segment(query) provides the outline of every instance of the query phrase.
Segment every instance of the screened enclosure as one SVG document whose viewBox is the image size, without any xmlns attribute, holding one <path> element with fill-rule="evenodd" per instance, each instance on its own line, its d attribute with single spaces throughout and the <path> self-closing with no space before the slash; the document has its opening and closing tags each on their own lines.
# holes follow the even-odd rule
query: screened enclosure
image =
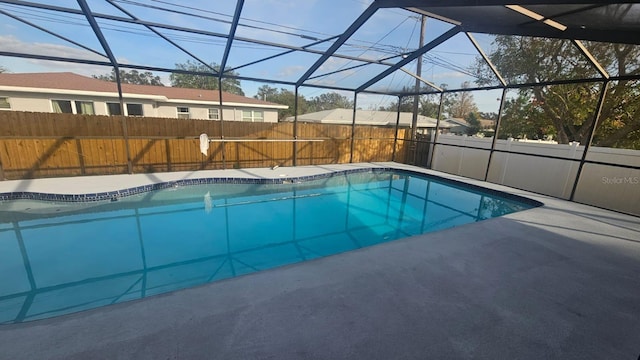
<svg viewBox="0 0 640 360">
<path fill-rule="evenodd" d="M 332 163 L 396 161 L 639 215 L 640 173 L 640 6 L 632 2 L 596 3 L 541 1 L 437 1 L 391 0 L 328 2 L 245 1 L 189 2 L 150 0 L 0 1 L 0 129 L 0 174 L 3 179 L 229 168 L 313 165 Z M 213 140 L 207 156 L 199 153 L 197 136 L 204 132 Z M 65 73 L 68 84 L 50 74 Z"/>
</svg>

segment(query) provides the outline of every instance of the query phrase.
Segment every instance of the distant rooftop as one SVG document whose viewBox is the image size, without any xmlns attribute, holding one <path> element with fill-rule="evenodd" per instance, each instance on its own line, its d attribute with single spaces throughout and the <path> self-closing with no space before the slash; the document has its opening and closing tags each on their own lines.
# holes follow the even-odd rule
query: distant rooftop
<svg viewBox="0 0 640 360">
<path fill-rule="evenodd" d="M 298 121 L 303 122 L 314 122 L 328 124 L 351 124 L 353 120 L 353 109 L 336 108 L 338 109 L 326 110 L 317 112 L 298 115 Z M 364 125 L 391 126 L 395 126 L 397 118 L 397 112 L 372 110 L 356 110 L 356 123 Z M 417 128 L 436 128 L 436 119 L 418 114 Z M 401 112 L 400 117 L 399 126 L 404 127 L 411 127 L 412 121 L 412 113 L 406 112 Z M 446 128 L 452 127 L 446 123 L 441 123 L 439 127 Z M 287 117 L 284 121 L 293 121 L 294 117 Z"/>
<path fill-rule="evenodd" d="M 0 73 L 0 89 L 8 90 L 5 87 L 33 88 L 83 91 L 92 92 L 104 92 L 117 93 L 117 83 L 97 79 L 70 72 L 48 72 L 46 73 Z M 123 84 L 122 88 L 123 94 L 133 95 L 162 96 L 170 100 L 184 100 L 208 102 L 219 102 L 219 90 L 214 90 L 183 88 L 163 86 Z M 237 103 L 259 105 L 285 109 L 289 106 L 269 102 L 226 92 L 222 92 L 223 102 L 228 103 Z"/>
</svg>

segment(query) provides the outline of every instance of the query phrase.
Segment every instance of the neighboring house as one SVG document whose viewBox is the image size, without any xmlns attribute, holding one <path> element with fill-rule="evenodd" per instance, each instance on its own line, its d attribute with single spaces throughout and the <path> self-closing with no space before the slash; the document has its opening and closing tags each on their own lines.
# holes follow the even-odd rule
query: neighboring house
<svg viewBox="0 0 640 360">
<path fill-rule="evenodd" d="M 0 73 L 0 110 L 107 115 L 121 115 L 116 83 L 101 80 L 72 73 L 22 73 L 16 74 Z M 219 96 L 220 91 L 158 86 L 122 84 L 124 107 L 124 115 L 133 116 L 204 119 L 217 120 L 221 118 Z M 222 96 L 223 121 L 278 122 L 278 110 L 288 109 L 287 106 L 224 92 Z"/>
<path fill-rule="evenodd" d="M 467 129 L 471 126 L 466 120 L 459 118 L 447 118 L 442 121 L 450 126 L 450 133 L 458 135 L 462 135 L 467 134 Z M 479 119 L 481 132 L 485 134 L 493 134 L 495 127 L 495 121 L 487 119 Z"/>
<path fill-rule="evenodd" d="M 327 124 L 334 124 L 351 125 L 353 121 L 353 109 L 336 108 L 338 109 L 326 110 L 317 112 L 298 115 L 297 120 L 300 122 L 311 122 Z M 356 124 L 365 125 L 390 126 L 395 126 L 397 119 L 397 112 L 388 111 L 366 110 L 356 110 Z M 419 133 L 424 132 L 429 129 L 435 129 L 436 125 L 436 119 L 420 115 L 418 115 L 417 124 L 416 128 Z M 413 114 L 408 112 L 400 112 L 399 126 L 411 128 L 412 123 Z M 450 126 L 447 124 L 441 124 L 441 129 L 445 130 Z M 294 117 L 287 117 L 284 121 L 293 121 Z"/>
<path fill-rule="evenodd" d="M 463 119 L 459 118 L 448 118 L 443 120 L 445 123 L 449 124 L 450 128 L 450 133 L 457 135 L 460 135 L 467 134 L 467 129 L 468 129 L 470 125 Z"/>
</svg>

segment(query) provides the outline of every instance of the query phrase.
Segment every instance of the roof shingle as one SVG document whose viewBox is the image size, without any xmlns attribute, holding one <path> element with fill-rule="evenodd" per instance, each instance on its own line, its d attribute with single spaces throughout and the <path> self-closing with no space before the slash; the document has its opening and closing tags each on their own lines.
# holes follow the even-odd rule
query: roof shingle
<svg viewBox="0 0 640 360">
<path fill-rule="evenodd" d="M 51 72 L 49 73 L 0 73 L 0 86 L 26 87 L 37 88 L 102 92 L 118 92 L 116 83 L 84 76 L 70 72 Z M 198 89 L 144 85 L 122 84 L 122 91 L 127 94 L 150 95 L 156 95 L 163 96 L 171 100 L 212 101 L 219 102 L 219 90 Z M 273 106 L 278 104 L 226 92 L 222 92 L 223 102 Z"/>
</svg>

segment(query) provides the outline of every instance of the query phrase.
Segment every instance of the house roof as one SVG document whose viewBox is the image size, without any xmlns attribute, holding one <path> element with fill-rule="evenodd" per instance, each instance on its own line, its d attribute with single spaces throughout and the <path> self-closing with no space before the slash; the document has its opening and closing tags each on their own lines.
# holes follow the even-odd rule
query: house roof
<svg viewBox="0 0 640 360">
<path fill-rule="evenodd" d="M 331 124 L 351 124 L 353 120 L 353 109 L 336 108 L 338 109 L 326 110 L 317 112 L 298 115 L 298 121 L 305 122 L 315 122 Z M 356 123 L 360 124 L 381 126 L 390 125 L 395 126 L 397 118 L 397 113 L 389 111 L 365 110 L 356 110 Z M 420 115 L 418 115 L 418 119 L 417 128 L 436 128 L 436 119 Z M 399 125 L 403 127 L 410 127 L 412 123 L 412 113 L 406 112 L 401 112 Z M 287 117 L 284 121 L 293 121 L 293 117 Z M 450 127 L 450 125 L 445 124 L 441 124 L 441 127 Z"/>
<path fill-rule="evenodd" d="M 52 72 L 48 73 L 0 73 L 0 86 L 39 89 L 73 90 L 91 92 L 114 93 L 117 97 L 117 87 L 116 83 L 84 76 L 70 72 Z M 161 96 L 173 101 L 186 100 L 192 102 L 219 102 L 219 90 L 211 90 L 145 85 L 144 85 L 122 84 L 122 93 L 131 96 L 139 95 L 150 96 Z M 289 106 L 269 102 L 226 92 L 222 92 L 223 103 L 232 103 L 252 105 L 257 107 L 262 106 L 272 108 L 280 108 L 285 109 Z"/>
<path fill-rule="evenodd" d="M 452 126 L 461 126 L 468 127 L 471 125 L 465 119 L 459 118 L 448 118 L 442 121 L 452 124 Z M 489 129 L 495 127 L 495 121 L 490 119 L 478 119 L 482 128 Z"/>
</svg>

